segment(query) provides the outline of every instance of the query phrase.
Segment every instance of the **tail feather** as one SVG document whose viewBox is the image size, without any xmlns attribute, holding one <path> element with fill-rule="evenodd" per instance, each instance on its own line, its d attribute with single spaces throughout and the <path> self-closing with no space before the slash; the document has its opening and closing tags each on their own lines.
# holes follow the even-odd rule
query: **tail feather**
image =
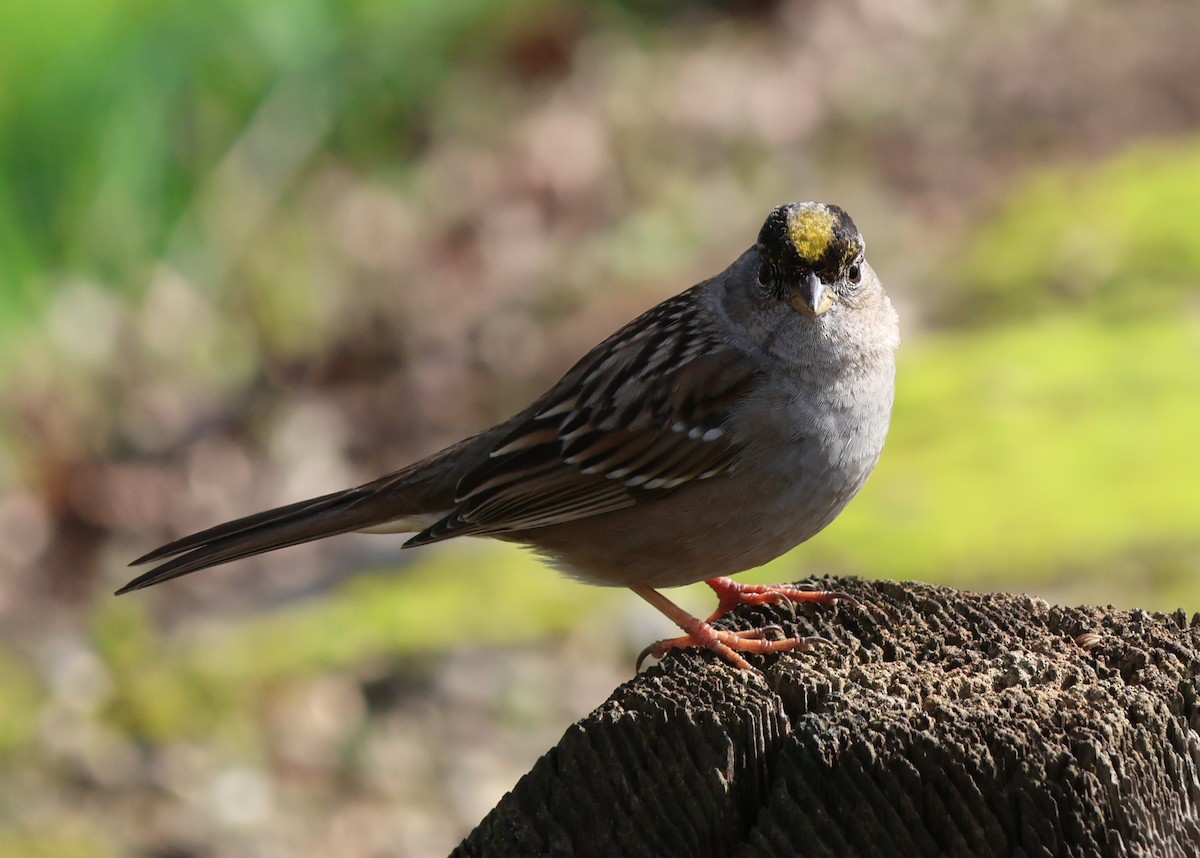
<svg viewBox="0 0 1200 858">
<path fill-rule="evenodd" d="M 167 544 L 135 560 L 131 566 L 162 560 L 167 561 L 134 579 L 115 592 L 118 596 L 202 569 L 273 550 L 381 524 L 402 515 L 399 505 L 382 503 L 378 494 L 360 487 L 272 509 L 209 528 Z"/>
</svg>

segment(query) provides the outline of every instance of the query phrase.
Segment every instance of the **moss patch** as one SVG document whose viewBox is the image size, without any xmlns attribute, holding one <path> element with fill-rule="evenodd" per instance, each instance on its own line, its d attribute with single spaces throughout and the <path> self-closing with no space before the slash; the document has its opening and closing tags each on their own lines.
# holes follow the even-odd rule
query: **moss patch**
<svg viewBox="0 0 1200 858">
<path fill-rule="evenodd" d="M 945 266 L 953 290 L 939 314 L 947 321 L 993 322 L 997 320 L 1023 318 L 1055 306 L 1086 305 L 1112 317 L 1145 316 L 1194 303 L 1200 277 L 1200 140 L 1192 138 L 1136 146 L 1098 165 L 1048 169 L 1031 176 L 1012 193 L 989 222 L 976 232 L 958 256 L 962 263 Z"/>
</svg>

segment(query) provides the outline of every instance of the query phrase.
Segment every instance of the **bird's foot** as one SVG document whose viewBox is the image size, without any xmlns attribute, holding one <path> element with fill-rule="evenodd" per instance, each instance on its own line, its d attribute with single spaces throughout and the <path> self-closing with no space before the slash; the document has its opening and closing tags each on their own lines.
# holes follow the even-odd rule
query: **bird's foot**
<svg viewBox="0 0 1200 858">
<path fill-rule="evenodd" d="M 806 651 L 817 645 L 829 645 L 833 642 L 819 636 L 768 639 L 768 634 L 783 635 L 783 629 L 775 625 L 740 631 L 717 630 L 703 621 L 697 621 L 701 624 L 696 630 L 684 636 L 658 641 L 642 651 L 638 658 L 635 670 L 639 670 L 647 657 L 661 659 L 672 650 L 701 646 L 711 649 L 742 670 L 758 671 L 738 653 L 744 652 L 759 653 L 771 653 L 789 651 Z"/>
<path fill-rule="evenodd" d="M 810 603 L 822 605 L 831 605 L 841 601 L 855 603 L 856 599 L 840 591 L 825 591 L 789 585 L 764 585 L 742 584 L 728 577 L 717 577 L 704 581 L 717 594 L 719 601 L 717 609 L 706 619 L 709 624 L 723 617 L 736 607 L 743 605 L 787 605 L 794 612 L 796 603 Z"/>
<path fill-rule="evenodd" d="M 754 629 L 735 631 L 715 629 L 708 621 L 692 616 L 656 591 L 648 588 L 634 588 L 635 591 L 683 629 L 686 635 L 656 642 L 642 651 L 637 661 L 638 671 L 647 656 L 660 659 L 672 650 L 701 646 L 712 650 L 742 670 L 755 670 L 740 653 L 771 653 L 789 651 L 806 651 L 819 644 L 830 644 L 828 640 L 818 636 L 785 638 L 781 627 L 774 625 Z M 788 595 L 780 594 L 771 602 L 765 592 L 751 592 L 754 597 L 763 596 L 763 601 L 739 602 L 739 604 L 780 604 Z M 820 593 L 825 599 L 804 599 L 804 601 L 830 602 L 845 597 L 841 594 Z M 727 579 L 712 579 L 718 581 L 726 581 L 738 588 L 750 585 L 737 585 Z M 807 595 L 811 592 L 794 588 L 785 588 Z M 769 633 L 780 637 L 768 638 Z"/>
</svg>

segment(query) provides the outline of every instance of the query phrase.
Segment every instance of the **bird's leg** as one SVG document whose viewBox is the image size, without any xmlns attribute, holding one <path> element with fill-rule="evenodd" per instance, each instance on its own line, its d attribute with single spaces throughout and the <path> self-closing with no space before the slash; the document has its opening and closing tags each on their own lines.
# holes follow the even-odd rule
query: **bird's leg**
<svg viewBox="0 0 1200 858">
<path fill-rule="evenodd" d="M 740 605 L 787 605 L 793 610 L 796 603 L 834 604 L 840 601 L 854 602 L 853 597 L 841 592 L 799 588 L 791 585 L 764 585 L 742 584 L 728 577 L 716 577 L 705 581 L 717 594 L 719 601 L 718 608 L 706 619 L 710 624 L 721 618 Z"/>
<path fill-rule="evenodd" d="M 765 639 L 765 634 L 774 627 L 736 631 L 714 629 L 709 622 L 693 616 L 655 590 L 648 588 L 631 588 L 640 596 L 677 624 L 686 634 L 682 637 L 663 640 L 651 645 L 638 657 L 638 670 L 647 655 L 660 659 L 673 649 L 703 646 L 712 650 L 742 670 L 753 670 L 751 666 L 739 653 L 743 652 L 768 653 L 787 651 L 806 651 L 816 644 L 829 642 L 821 637 Z"/>
</svg>

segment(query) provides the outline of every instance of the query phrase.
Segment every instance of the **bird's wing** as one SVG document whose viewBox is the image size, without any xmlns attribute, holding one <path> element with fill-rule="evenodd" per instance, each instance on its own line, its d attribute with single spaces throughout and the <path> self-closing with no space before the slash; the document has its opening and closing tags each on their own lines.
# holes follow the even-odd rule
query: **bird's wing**
<svg viewBox="0 0 1200 858">
<path fill-rule="evenodd" d="M 523 415 L 491 451 L 487 460 L 467 473 L 458 484 L 455 509 L 407 543 L 415 546 L 460 535 L 494 533 L 543 527 L 628 507 L 661 493 L 724 473 L 737 459 L 742 447 L 729 435 L 727 421 L 732 408 L 758 385 L 759 377 L 748 359 L 715 335 L 699 314 L 694 294 L 687 292 L 649 311 L 599 345 Z"/>
</svg>

